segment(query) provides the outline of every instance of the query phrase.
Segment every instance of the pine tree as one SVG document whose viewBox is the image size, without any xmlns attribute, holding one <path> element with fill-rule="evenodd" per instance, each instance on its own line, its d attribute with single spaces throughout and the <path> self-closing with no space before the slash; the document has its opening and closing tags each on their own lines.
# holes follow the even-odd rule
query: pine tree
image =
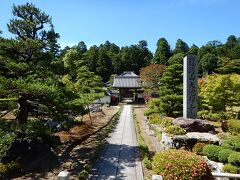
<svg viewBox="0 0 240 180">
<path fill-rule="evenodd" d="M 56 79 L 51 70 L 51 63 L 57 52 L 57 42 L 58 34 L 54 31 L 50 16 L 47 15 L 32 4 L 26 3 L 25 5 L 13 6 L 13 14 L 16 18 L 11 19 L 8 28 L 10 32 L 16 35 L 16 39 L 2 39 L 0 43 L 1 49 L 0 53 L 3 57 L 1 64 L 3 64 L 1 82 L 5 85 L 5 97 L 16 97 L 19 105 L 19 110 L 16 118 L 18 122 L 25 123 L 28 117 L 28 113 L 32 107 L 30 102 L 35 101 L 42 104 L 49 109 L 53 109 L 54 105 L 54 95 L 57 90 L 56 83 L 53 83 Z"/>
<path fill-rule="evenodd" d="M 174 64 L 169 66 L 165 69 L 165 71 L 161 79 L 160 80 L 161 84 L 160 85 L 159 96 L 160 94 L 159 102 L 160 100 L 159 107 L 159 112 L 167 116 L 173 117 L 177 117 L 182 115 L 183 92 L 183 68 L 182 64 Z"/>
</svg>

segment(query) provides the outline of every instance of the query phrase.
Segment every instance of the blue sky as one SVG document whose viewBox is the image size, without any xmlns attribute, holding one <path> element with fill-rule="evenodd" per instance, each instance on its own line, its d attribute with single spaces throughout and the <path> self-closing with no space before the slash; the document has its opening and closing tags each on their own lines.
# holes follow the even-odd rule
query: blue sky
<svg viewBox="0 0 240 180">
<path fill-rule="evenodd" d="M 83 40 L 88 47 L 95 44 L 98 45 L 108 40 L 116 44 L 121 47 L 127 45 L 136 44 L 141 40 L 147 40 L 149 49 L 153 52 L 155 52 L 157 40 L 162 37 L 167 39 L 173 49 L 178 38 L 180 38 L 190 46 L 194 44 L 201 46 L 212 40 L 219 40 L 224 43 L 229 35 L 240 36 L 240 15 L 239 10 L 240 4 L 240 0 L 0 0 L 0 28 L 3 32 L 3 37 L 11 37 L 7 30 L 7 24 L 12 17 L 11 13 L 13 3 L 17 4 L 23 4 L 27 2 L 31 2 L 51 16 L 56 30 L 61 36 L 59 42 L 62 46 L 69 45 L 71 46 Z"/>
</svg>

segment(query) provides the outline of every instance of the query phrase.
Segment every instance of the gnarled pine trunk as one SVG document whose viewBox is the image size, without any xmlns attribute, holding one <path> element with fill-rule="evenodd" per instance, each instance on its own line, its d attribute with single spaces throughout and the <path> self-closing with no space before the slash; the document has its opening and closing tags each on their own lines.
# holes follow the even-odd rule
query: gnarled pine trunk
<svg viewBox="0 0 240 180">
<path fill-rule="evenodd" d="M 28 115 L 29 111 L 27 99 L 27 94 L 21 94 L 18 100 L 18 103 L 19 107 L 16 119 L 18 123 L 22 124 L 27 122 Z"/>
</svg>

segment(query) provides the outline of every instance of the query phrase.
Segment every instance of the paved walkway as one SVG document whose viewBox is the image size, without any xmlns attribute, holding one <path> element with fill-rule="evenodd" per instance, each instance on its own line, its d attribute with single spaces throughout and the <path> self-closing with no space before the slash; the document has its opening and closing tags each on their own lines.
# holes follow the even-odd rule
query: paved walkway
<svg viewBox="0 0 240 180">
<path fill-rule="evenodd" d="M 131 105 L 124 105 L 123 110 L 120 116 L 119 122 L 115 130 L 112 134 L 110 138 L 106 139 L 108 143 L 104 146 L 103 151 L 101 157 L 97 161 L 90 173 L 89 179 L 93 180 L 100 179 L 115 179 L 119 180 L 123 179 L 134 180 L 143 180 L 143 176 L 141 164 L 139 157 L 139 153 L 136 134 L 132 113 L 132 109 Z"/>
</svg>

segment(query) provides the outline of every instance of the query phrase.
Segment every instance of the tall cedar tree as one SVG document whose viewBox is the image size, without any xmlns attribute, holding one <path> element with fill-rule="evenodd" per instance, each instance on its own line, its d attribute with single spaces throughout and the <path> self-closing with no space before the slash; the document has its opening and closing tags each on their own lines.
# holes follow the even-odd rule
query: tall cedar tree
<svg viewBox="0 0 240 180">
<path fill-rule="evenodd" d="M 139 41 L 139 43 L 140 44 L 123 47 L 122 47 L 120 51 L 121 63 L 121 71 L 133 71 L 137 74 L 139 74 L 139 71 L 141 68 L 149 65 L 152 58 L 152 54 L 147 47 L 147 42 L 145 41 Z"/>
<path fill-rule="evenodd" d="M 171 54 L 170 45 L 169 45 L 167 40 L 164 38 L 160 38 L 157 43 L 157 48 L 153 58 L 152 63 L 157 64 L 161 64 L 166 65 L 169 58 Z"/>
<path fill-rule="evenodd" d="M 187 43 L 180 39 L 178 39 L 176 43 L 175 48 L 173 51 L 173 54 L 182 53 L 186 54 L 188 52 L 189 48 L 187 44 Z"/>
</svg>

